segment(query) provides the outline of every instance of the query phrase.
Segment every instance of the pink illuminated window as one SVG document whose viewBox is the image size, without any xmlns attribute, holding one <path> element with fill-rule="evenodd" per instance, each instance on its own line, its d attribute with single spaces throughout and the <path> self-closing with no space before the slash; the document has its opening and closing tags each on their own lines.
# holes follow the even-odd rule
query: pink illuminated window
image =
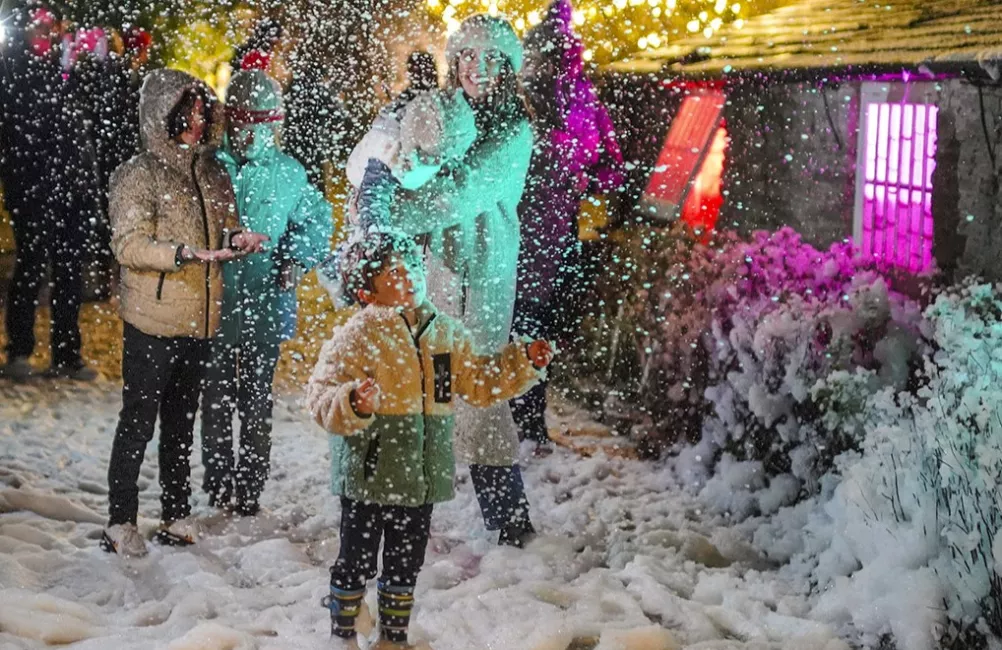
<svg viewBox="0 0 1002 650">
<path fill-rule="evenodd" d="M 896 267 L 915 273 L 926 270 L 932 261 L 933 227 L 932 204 L 932 181 L 935 164 L 938 107 L 930 104 L 894 103 L 873 102 L 865 106 L 864 174 L 859 229 L 859 243 L 864 254 L 889 263 Z"/>
</svg>

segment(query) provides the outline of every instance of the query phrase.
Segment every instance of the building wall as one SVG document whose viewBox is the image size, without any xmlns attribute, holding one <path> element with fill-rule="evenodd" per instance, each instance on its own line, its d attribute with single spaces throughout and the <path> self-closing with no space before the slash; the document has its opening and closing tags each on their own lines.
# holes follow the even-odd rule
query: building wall
<svg viewBox="0 0 1002 650">
<path fill-rule="evenodd" d="M 731 89 L 725 115 L 731 140 L 725 172 L 725 190 L 727 194 L 720 222 L 745 232 L 757 229 L 774 229 L 788 224 L 815 246 L 825 247 L 852 235 L 859 85 L 854 83 L 825 88 L 819 84 L 782 84 L 763 86 L 751 83 Z"/>
<path fill-rule="evenodd" d="M 724 178 L 725 195 L 719 226 L 746 232 L 790 225 L 818 248 L 852 236 L 860 106 L 861 82 L 824 83 L 764 83 L 759 80 L 748 80 L 729 87 L 725 117 L 730 139 Z M 972 274 L 1002 282 L 1002 114 L 1002 85 L 987 84 L 980 89 L 967 80 L 956 78 L 937 81 L 939 113 L 937 166 L 934 177 L 935 256 L 948 281 Z M 621 212 L 626 216 L 642 191 L 680 101 L 678 91 L 668 91 L 646 78 L 606 78 L 603 93 L 619 129 L 627 159 L 633 163 L 631 190 Z"/>
<path fill-rule="evenodd" d="M 1002 168 L 1002 88 L 993 85 L 982 88 L 980 95 L 977 86 L 955 78 L 941 83 L 938 153 L 933 207 L 936 226 L 935 255 L 941 267 L 956 279 L 973 273 L 994 281 L 1002 280 L 1002 199 L 998 179 Z"/>
</svg>

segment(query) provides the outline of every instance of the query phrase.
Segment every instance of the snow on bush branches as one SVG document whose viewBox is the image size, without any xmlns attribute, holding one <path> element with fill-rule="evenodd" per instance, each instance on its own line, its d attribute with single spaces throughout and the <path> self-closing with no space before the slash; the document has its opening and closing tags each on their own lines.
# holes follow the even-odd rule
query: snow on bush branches
<svg viewBox="0 0 1002 650">
<path fill-rule="evenodd" d="M 866 396 L 854 410 L 853 425 L 863 432 L 858 449 L 836 458 L 836 482 L 829 499 L 820 499 L 814 511 L 826 522 L 831 539 L 820 552 L 805 548 L 795 561 L 814 566 L 810 580 L 820 594 L 815 614 L 834 623 L 848 623 L 871 639 L 890 633 L 901 650 L 984 647 L 985 638 L 1002 638 L 1002 383 L 1002 291 L 972 281 L 941 293 L 926 311 L 923 331 L 932 348 L 924 357 L 919 385 L 906 392 L 889 387 Z M 851 377 L 831 375 L 827 383 L 844 385 Z M 866 613 L 852 604 L 857 602 L 869 602 Z"/>
<path fill-rule="evenodd" d="M 908 363 L 916 348 L 913 326 L 919 309 L 888 290 L 878 268 L 854 254 L 850 244 L 837 244 L 818 252 L 791 229 L 755 233 L 746 241 L 731 233 L 721 233 L 703 244 L 679 226 L 667 232 L 650 230 L 632 233 L 613 259 L 612 283 L 627 281 L 641 289 L 605 313 L 613 320 L 612 337 L 628 338 L 632 347 L 619 342 L 621 374 L 618 392 L 642 404 L 645 417 L 637 424 L 642 436 L 664 447 L 680 442 L 698 443 L 699 458 L 709 465 L 726 453 L 738 460 L 762 462 L 768 475 L 790 472 L 809 482 L 821 475 L 839 449 L 856 444 L 831 417 L 821 417 L 824 410 L 852 407 L 842 391 L 815 389 L 815 385 L 832 371 L 862 368 L 873 371 L 868 389 L 890 384 L 902 387 L 908 376 Z M 604 294 L 631 295 L 610 284 Z"/>
</svg>

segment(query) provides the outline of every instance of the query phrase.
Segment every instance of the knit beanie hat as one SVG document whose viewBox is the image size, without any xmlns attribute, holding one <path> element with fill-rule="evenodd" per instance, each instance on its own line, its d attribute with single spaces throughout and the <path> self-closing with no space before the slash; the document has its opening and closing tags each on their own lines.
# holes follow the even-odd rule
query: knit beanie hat
<svg viewBox="0 0 1002 650">
<path fill-rule="evenodd" d="M 484 14 L 476 14 L 463 21 L 458 30 L 449 37 L 446 50 L 446 58 L 451 66 L 458 57 L 460 52 L 465 49 L 478 48 L 483 49 L 496 48 L 507 58 L 516 74 L 520 72 L 523 64 L 523 50 L 521 42 L 509 22 L 505 19 Z"/>
<path fill-rule="evenodd" d="M 408 159 L 414 150 L 423 158 L 430 158 L 441 162 L 458 160 L 463 157 L 475 141 L 477 134 L 474 112 L 467 102 L 462 91 L 432 91 L 419 94 L 406 105 L 400 126 L 401 148 L 401 158 Z"/>
<path fill-rule="evenodd" d="M 244 125 L 281 123 L 285 117 L 282 93 L 278 83 L 261 70 L 247 70 L 234 74 L 229 85 L 226 106 L 227 116 L 231 123 Z"/>
<path fill-rule="evenodd" d="M 318 281 L 337 306 L 349 306 L 358 302 L 358 290 L 367 288 L 371 277 L 378 274 L 390 257 L 396 255 L 411 269 L 421 269 L 423 263 L 420 251 L 413 238 L 398 230 L 372 227 L 367 229 L 353 228 L 344 242 L 339 245 L 334 253 L 322 262 L 317 269 Z"/>
</svg>

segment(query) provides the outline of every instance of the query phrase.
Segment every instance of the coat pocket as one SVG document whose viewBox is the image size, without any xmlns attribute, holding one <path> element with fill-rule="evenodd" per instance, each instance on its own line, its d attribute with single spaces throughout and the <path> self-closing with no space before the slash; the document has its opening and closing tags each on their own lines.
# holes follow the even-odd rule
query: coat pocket
<svg viewBox="0 0 1002 650">
<path fill-rule="evenodd" d="M 434 401 L 437 403 L 448 403 L 452 401 L 451 380 L 451 353 L 433 354 L 434 382 Z"/>
<path fill-rule="evenodd" d="M 377 436 L 369 443 L 364 462 L 363 469 L 363 475 L 366 480 L 370 479 L 375 475 L 378 465 L 380 450 L 379 436 Z"/>
<path fill-rule="evenodd" d="M 165 282 L 166 273 L 160 272 L 156 292 L 156 298 L 159 302 L 162 298 L 163 287 Z"/>
</svg>

